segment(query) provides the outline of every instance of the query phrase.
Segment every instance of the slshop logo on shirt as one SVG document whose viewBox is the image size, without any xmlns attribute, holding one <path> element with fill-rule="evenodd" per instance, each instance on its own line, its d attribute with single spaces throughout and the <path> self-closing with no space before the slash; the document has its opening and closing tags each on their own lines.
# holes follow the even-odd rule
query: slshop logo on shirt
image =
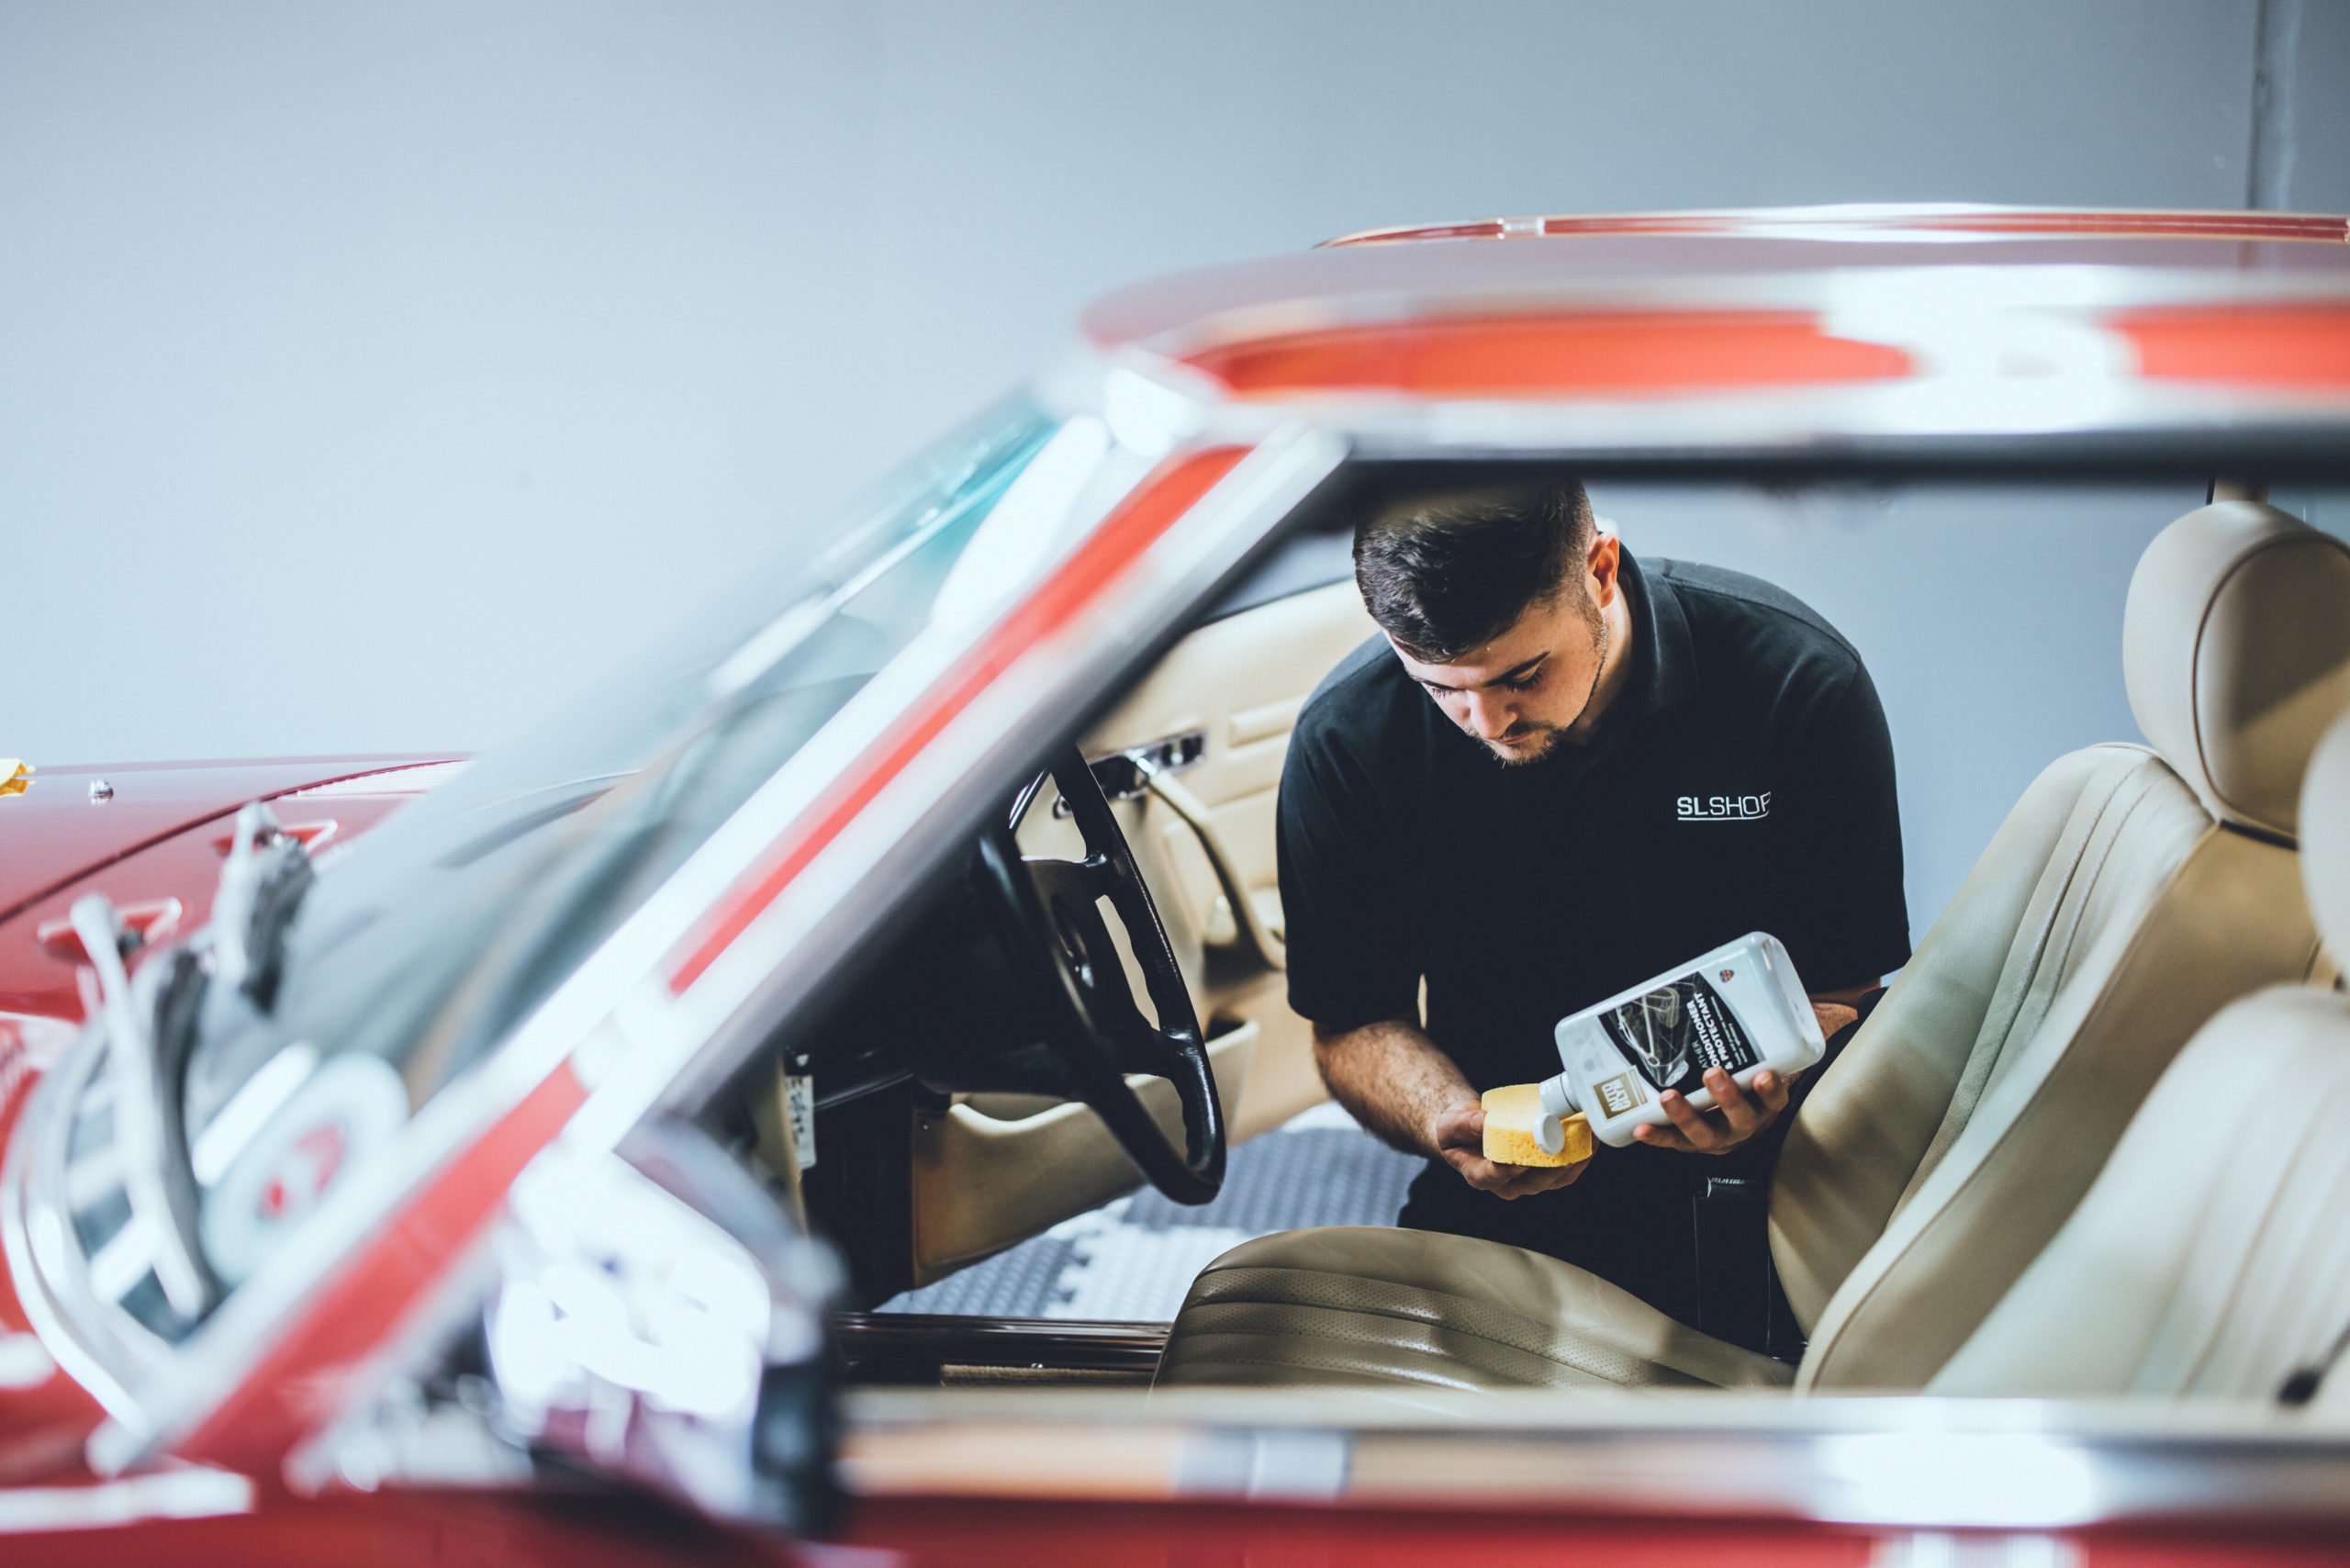
<svg viewBox="0 0 2350 1568">
<path fill-rule="evenodd" d="M 1769 791 L 1734 795 L 1681 796 L 1676 798 L 1677 818 L 1683 822 L 1730 822 L 1751 821 L 1766 818 L 1770 812 L 1772 795 Z"/>
</svg>

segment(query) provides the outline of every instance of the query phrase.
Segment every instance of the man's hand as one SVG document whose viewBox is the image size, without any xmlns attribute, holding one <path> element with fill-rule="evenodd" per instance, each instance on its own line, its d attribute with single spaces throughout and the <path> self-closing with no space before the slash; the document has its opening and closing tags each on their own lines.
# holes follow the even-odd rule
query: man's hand
<svg viewBox="0 0 2350 1568">
<path fill-rule="evenodd" d="M 1509 1199 L 1562 1187 L 1577 1180 L 1588 1160 L 1562 1167 L 1532 1167 L 1490 1161 L 1482 1154 L 1484 1114 L 1477 1092 L 1455 1064 L 1411 1021 L 1389 1020 L 1334 1034 L 1316 1027 L 1314 1036 L 1317 1067 L 1335 1098 L 1361 1124 L 1395 1148 L 1423 1157 L 1432 1153 L 1451 1166 L 1471 1186 Z"/>
<path fill-rule="evenodd" d="M 1525 1166 L 1494 1162 L 1484 1158 L 1482 1152 L 1484 1113 L 1477 1100 L 1453 1102 L 1436 1114 L 1428 1126 L 1428 1141 L 1441 1158 L 1453 1167 L 1472 1187 L 1508 1199 L 1562 1187 L 1575 1182 L 1589 1162 L 1589 1158 L 1562 1167 Z"/>
<path fill-rule="evenodd" d="M 1708 1068 L 1702 1078 L 1718 1108 L 1701 1114 L 1677 1092 L 1666 1090 L 1658 1102 L 1673 1123 L 1670 1127 L 1643 1124 L 1634 1127 L 1633 1138 L 1645 1145 L 1687 1152 L 1726 1154 L 1770 1126 L 1786 1106 L 1792 1080 L 1767 1070 L 1755 1075 L 1751 1091 L 1741 1091 L 1729 1073 L 1718 1068 Z"/>
</svg>

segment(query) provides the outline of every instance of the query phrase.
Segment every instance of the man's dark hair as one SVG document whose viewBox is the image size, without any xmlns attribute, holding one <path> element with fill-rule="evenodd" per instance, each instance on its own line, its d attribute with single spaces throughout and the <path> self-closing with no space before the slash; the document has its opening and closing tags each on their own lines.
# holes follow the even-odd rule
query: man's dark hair
<svg viewBox="0 0 2350 1568">
<path fill-rule="evenodd" d="M 1531 606 L 1549 599 L 1579 577 L 1596 524 L 1582 483 L 1562 478 L 1497 486 L 1448 494 L 1422 492 L 1383 499 L 1357 528 L 1352 550 L 1357 583 L 1370 615 L 1406 654 L 1427 664 L 1450 664 L 1507 631 Z"/>
</svg>

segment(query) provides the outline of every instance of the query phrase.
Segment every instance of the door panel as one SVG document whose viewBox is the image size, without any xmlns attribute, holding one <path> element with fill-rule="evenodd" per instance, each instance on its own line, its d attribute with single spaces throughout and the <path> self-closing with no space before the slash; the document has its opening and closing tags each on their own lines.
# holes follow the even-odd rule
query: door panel
<svg viewBox="0 0 2350 1568">
<path fill-rule="evenodd" d="M 1097 756 L 1196 731 L 1206 738 L 1199 761 L 1179 772 L 1177 782 L 1203 809 L 1217 846 L 1276 947 L 1282 931 L 1274 844 L 1278 786 L 1291 733 L 1307 695 L 1343 657 L 1376 631 L 1350 578 L 1281 599 L 1203 627 L 1181 641 L 1083 742 L 1087 756 Z M 1288 1010 L 1280 971 L 1256 961 L 1197 832 L 1161 798 L 1145 796 L 1140 816 L 1155 865 L 1145 868 L 1162 902 L 1184 904 L 1184 923 L 1206 948 L 1203 985 L 1196 993 L 1203 1017 L 1259 1025 L 1256 1058 L 1234 1130 L 1236 1139 L 1256 1136 L 1326 1097 L 1312 1060 L 1310 1027 Z"/>
<path fill-rule="evenodd" d="M 1276 883 L 1271 828 L 1274 801 L 1289 735 L 1307 695 L 1340 659 L 1376 631 L 1348 579 L 1282 599 L 1203 627 L 1183 639 L 1085 741 L 1087 755 L 1096 756 L 1193 730 L 1204 731 L 1208 745 L 1199 763 L 1181 774 L 1187 787 L 1211 808 L 1249 887 L 1271 889 Z"/>
<path fill-rule="evenodd" d="M 1349 580 L 1262 604 L 1198 629 L 1178 644 L 1081 745 L 1090 758 L 1198 734 L 1198 753 L 1153 791 L 1113 801 L 1113 808 L 1157 905 L 1209 1039 L 1218 1088 L 1236 1142 L 1270 1128 L 1327 1097 L 1313 1062 L 1309 1025 L 1287 1009 L 1274 839 L 1278 784 L 1290 734 L 1304 700 L 1326 672 L 1374 631 Z M 918 1282 L 929 1282 L 1137 1187 L 1140 1177 L 1101 1120 L 1086 1106 L 1024 1096 L 958 1096 L 943 1112 L 916 1114 L 913 1162 L 915 1266 Z M 1058 793 L 1047 780 L 1017 831 L 1024 854 L 1073 859 L 1084 852 L 1073 822 L 1054 812 Z M 1176 1139 L 1182 1133 L 1172 1089 L 1163 1080 L 1135 1078 L 1140 1094 Z M 1146 996 L 1121 924 L 1108 920 L 1140 1000 Z M 1217 858 L 1256 918 L 1237 919 Z"/>
</svg>

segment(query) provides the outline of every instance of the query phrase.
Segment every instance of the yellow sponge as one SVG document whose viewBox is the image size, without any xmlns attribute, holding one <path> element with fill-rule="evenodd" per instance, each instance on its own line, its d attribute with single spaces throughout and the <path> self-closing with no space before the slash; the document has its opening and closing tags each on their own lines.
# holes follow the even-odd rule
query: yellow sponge
<svg viewBox="0 0 2350 1568">
<path fill-rule="evenodd" d="M 1539 1133 L 1546 1115 L 1540 1104 L 1538 1085 L 1529 1083 L 1496 1088 L 1481 1096 L 1485 1115 L 1483 1153 L 1491 1161 L 1524 1166 L 1563 1167 L 1591 1158 L 1594 1141 L 1586 1120 L 1580 1113 L 1559 1120 L 1562 1146 L 1555 1152 L 1545 1151 Z"/>
</svg>

